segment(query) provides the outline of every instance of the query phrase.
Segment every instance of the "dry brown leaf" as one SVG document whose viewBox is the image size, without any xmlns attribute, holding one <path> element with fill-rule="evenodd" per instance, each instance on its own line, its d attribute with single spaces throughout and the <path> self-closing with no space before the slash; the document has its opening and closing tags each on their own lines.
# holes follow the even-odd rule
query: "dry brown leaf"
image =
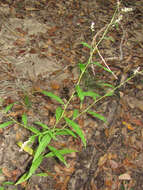
<svg viewBox="0 0 143 190">
<path fill-rule="evenodd" d="M 119 164 L 115 161 L 113 160 L 109 160 L 109 163 L 112 169 L 114 169 L 118 168 Z"/>
<path fill-rule="evenodd" d="M 50 126 L 54 126 L 56 122 L 56 121 L 55 117 L 50 117 L 49 124 Z"/>
<path fill-rule="evenodd" d="M 26 41 L 26 39 L 24 38 L 21 38 L 17 39 L 14 43 L 14 45 L 20 46 L 20 47 L 25 45 Z"/>
<path fill-rule="evenodd" d="M 106 186 L 111 188 L 113 183 L 112 179 L 111 178 L 107 178 L 106 180 L 105 178 L 105 184 Z"/>
<path fill-rule="evenodd" d="M 103 155 L 105 156 L 100 157 L 99 162 L 98 160 L 98 165 L 99 167 L 103 166 L 106 162 L 108 158 L 108 155 L 106 154 Z"/>
<path fill-rule="evenodd" d="M 12 173 L 6 168 L 2 168 L 2 173 L 7 177 L 11 178 L 12 177 Z"/>
<path fill-rule="evenodd" d="M 124 121 L 121 123 L 126 126 L 129 130 L 134 130 L 135 129 L 131 124 Z"/>
<path fill-rule="evenodd" d="M 108 154 L 108 158 L 109 160 L 114 159 L 118 158 L 116 157 L 118 156 L 114 153 L 109 152 Z"/>
<path fill-rule="evenodd" d="M 51 85 L 52 89 L 57 90 L 61 87 L 60 86 L 58 83 L 54 82 L 52 82 Z"/>
</svg>

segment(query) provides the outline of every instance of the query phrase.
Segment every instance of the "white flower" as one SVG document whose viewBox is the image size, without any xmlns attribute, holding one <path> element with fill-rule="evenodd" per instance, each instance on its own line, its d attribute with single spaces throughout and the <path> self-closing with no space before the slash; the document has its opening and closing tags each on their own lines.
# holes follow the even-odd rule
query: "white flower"
<svg viewBox="0 0 143 190">
<path fill-rule="evenodd" d="M 92 22 L 90 27 L 92 32 L 96 31 L 94 29 L 95 24 L 96 23 Z"/>
<path fill-rule="evenodd" d="M 123 16 L 124 15 L 119 15 L 118 19 L 114 21 L 116 22 L 114 23 L 118 23 L 122 20 Z"/>
<path fill-rule="evenodd" d="M 30 139 L 26 141 L 21 145 L 21 149 L 18 151 L 22 152 L 27 144 L 30 142 Z"/>
<path fill-rule="evenodd" d="M 124 7 L 126 8 L 122 8 L 121 11 L 124 12 L 128 12 L 133 11 L 133 8 L 132 8 Z"/>
<path fill-rule="evenodd" d="M 136 67 L 138 68 L 134 70 L 134 75 L 138 73 L 139 73 L 140 67 Z"/>
</svg>

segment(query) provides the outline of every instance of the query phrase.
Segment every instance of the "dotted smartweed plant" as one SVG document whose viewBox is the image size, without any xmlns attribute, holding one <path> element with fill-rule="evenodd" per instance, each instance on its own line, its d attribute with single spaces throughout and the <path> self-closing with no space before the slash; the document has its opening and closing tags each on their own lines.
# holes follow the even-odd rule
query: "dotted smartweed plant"
<svg viewBox="0 0 143 190">
<path fill-rule="evenodd" d="M 97 62 L 93 62 L 92 59 L 94 52 L 100 53 L 98 49 L 99 45 L 105 37 L 110 27 L 112 27 L 115 21 L 117 13 L 119 9 L 119 3 L 112 18 L 110 23 L 105 28 L 103 35 L 98 43 L 90 45 L 85 42 L 82 42 L 83 46 L 85 46 L 90 49 L 90 55 L 88 60 L 86 64 L 82 63 L 78 64 L 80 71 L 79 79 L 72 94 L 67 103 L 65 103 L 60 97 L 56 95 L 51 92 L 44 91 L 43 89 L 40 93 L 53 99 L 58 102 L 59 106 L 55 109 L 55 115 L 56 123 L 52 128 L 45 124 L 40 122 L 34 122 L 33 126 L 29 125 L 28 120 L 26 113 L 23 114 L 21 123 L 17 122 L 13 117 L 9 117 L 9 121 L 0 124 L 0 128 L 4 128 L 13 124 L 16 123 L 27 129 L 31 131 L 33 135 L 31 135 L 27 141 L 23 143 L 19 142 L 17 143 L 20 148 L 29 154 L 33 156 L 33 159 L 30 168 L 16 183 L 17 185 L 29 179 L 36 171 L 42 162 L 44 158 L 56 157 L 63 163 L 67 166 L 67 163 L 64 157 L 65 154 L 67 154 L 78 151 L 66 148 L 62 149 L 57 149 L 50 144 L 52 140 L 56 141 L 58 135 L 69 135 L 75 138 L 80 138 L 82 143 L 85 148 L 87 143 L 84 134 L 79 125 L 75 120 L 82 115 L 87 113 L 103 121 L 103 122 L 107 122 L 105 117 L 99 114 L 92 110 L 92 107 L 98 102 L 108 96 L 112 96 L 115 90 L 119 88 L 125 83 L 133 78 L 135 74 L 119 85 L 115 87 L 110 84 L 106 83 L 102 83 L 103 86 L 107 86 L 113 89 L 109 91 L 109 92 L 102 96 L 94 91 L 84 91 L 81 86 L 80 83 L 84 74 L 89 66 L 92 64 L 97 66 L 114 75 L 114 73 L 108 67 L 104 66 Z M 85 97 L 90 97 L 94 102 L 82 111 L 77 109 L 73 110 L 73 115 L 69 118 L 65 116 L 65 113 L 72 100 L 76 95 L 80 100 L 80 107 L 81 109 L 84 101 L 85 101 Z M 11 110 L 15 103 L 6 106 L 4 110 L 3 109 L 3 114 L 7 114 Z M 29 145 L 36 141 L 38 139 L 38 145 L 35 151 Z M 27 95 L 25 98 L 25 103 L 27 107 L 32 106 Z M 60 126 L 60 121 L 62 120 L 66 123 L 64 126 Z M 42 173 L 38 176 L 47 176 L 46 173 Z M 41 126 L 42 130 L 37 129 L 36 125 Z M 50 152 L 49 153 L 45 153 L 46 148 L 48 148 Z M 92 31 L 94 31 L 94 26 L 92 22 Z"/>
</svg>

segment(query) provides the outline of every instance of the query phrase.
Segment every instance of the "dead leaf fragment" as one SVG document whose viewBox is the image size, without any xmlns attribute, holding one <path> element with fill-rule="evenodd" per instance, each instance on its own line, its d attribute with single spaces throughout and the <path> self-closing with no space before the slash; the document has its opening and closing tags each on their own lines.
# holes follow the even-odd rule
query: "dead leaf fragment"
<svg viewBox="0 0 143 190">
<path fill-rule="evenodd" d="M 117 162 L 113 160 L 109 160 L 110 165 L 112 169 L 115 169 L 119 167 L 117 166 L 119 166 Z"/>
<path fill-rule="evenodd" d="M 61 87 L 60 86 L 58 83 L 54 82 L 52 82 L 51 85 L 52 89 L 57 90 Z"/>
<path fill-rule="evenodd" d="M 2 168 L 2 173 L 7 177 L 11 178 L 12 177 L 12 173 L 6 168 Z"/>
<path fill-rule="evenodd" d="M 131 176 L 127 173 L 123 173 L 125 174 L 121 174 L 119 177 L 119 180 L 131 180 Z"/>
<path fill-rule="evenodd" d="M 100 157 L 98 164 L 99 167 L 103 166 L 106 162 L 108 157 L 107 153 L 106 155 L 105 153 L 104 156 Z"/>
<path fill-rule="evenodd" d="M 134 126 L 133 128 L 131 124 L 124 121 L 121 123 L 126 126 L 129 130 L 134 130 Z"/>
</svg>

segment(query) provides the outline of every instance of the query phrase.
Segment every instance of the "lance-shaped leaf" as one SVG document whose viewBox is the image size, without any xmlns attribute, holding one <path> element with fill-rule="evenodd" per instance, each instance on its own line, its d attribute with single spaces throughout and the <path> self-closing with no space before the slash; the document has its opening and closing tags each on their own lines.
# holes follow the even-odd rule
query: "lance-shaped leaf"
<svg viewBox="0 0 143 190">
<path fill-rule="evenodd" d="M 85 42 L 81 42 L 82 45 L 90 49 L 92 49 L 92 47 L 88 44 Z"/>
<path fill-rule="evenodd" d="M 80 99 L 82 103 L 84 99 L 84 93 L 78 84 L 76 87 L 76 91 L 78 95 L 78 96 Z"/>
<path fill-rule="evenodd" d="M 81 139 L 85 147 L 86 145 L 86 140 L 83 133 L 78 124 L 66 117 L 64 118 L 66 122 L 69 126 L 71 126 Z"/>
<path fill-rule="evenodd" d="M 66 165 L 67 165 L 67 164 L 64 158 L 60 152 L 58 151 L 60 150 L 58 150 L 52 146 L 48 145 L 49 150 L 52 152 L 53 152 L 54 155 L 62 162 Z"/>
<path fill-rule="evenodd" d="M 28 126 L 27 129 L 36 134 L 40 134 L 41 132 L 39 130 L 32 126 Z"/>
<path fill-rule="evenodd" d="M 4 128 L 14 123 L 14 121 L 9 121 L 5 122 L 1 124 L 0 123 L 0 128 Z"/>
<path fill-rule="evenodd" d="M 74 109 L 73 114 L 73 120 L 76 119 L 77 115 L 78 117 L 79 111 L 78 109 Z"/>
<path fill-rule="evenodd" d="M 11 111 L 11 107 L 12 108 L 14 104 L 16 104 L 16 102 L 14 103 L 12 103 L 5 107 L 4 112 L 7 113 L 10 109 Z"/>
<path fill-rule="evenodd" d="M 32 104 L 32 103 L 29 99 L 28 95 L 25 95 L 24 100 L 24 102 L 28 109 L 29 108 L 30 108 Z"/>
<path fill-rule="evenodd" d="M 28 122 L 27 115 L 24 113 L 22 116 L 22 121 L 25 127 L 26 125 L 27 127 L 27 120 Z"/>
<path fill-rule="evenodd" d="M 79 63 L 78 65 L 82 73 L 83 72 L 84 72 L 86 65 L 86 64 Z"/>
<path fill-rule="evenodd" d="M 63 111 L 61 107 L 57 107 L 56 112 L 56 122 L 58 122 L 62 115 Z"/>
<path fill-rule="evenodd" d="M 64 104 L 63 100 L 59 97 L 51 92 L 43 91 L 40 92 L 47 96 L 53 99 L 54 99 L 61 104 Z"/>
<path fill-rule="evenodd" d="M 39 122 L 33 122 L 36 124 L 40 126 L 45 129 L 49 129 L 49 127 L 45 124 L 41 122 L 37 121 Z"/>
<path fill-rule="evenodd" d="M 67 148 L 60 150 L 57 151 L 62 155 L 69 154 L 73 152 L 79 152 L 77 150 L 65 149 Z M 52 152 L 51 152 L 47 154 L 43 157 L 47 157 L 46 158 L 55 156 L 56 155 Z"/>
<path fill-rule="evenodd" d="M 48 134 L 46 134 L 46 135 L 42 137 L 39 145 L 34 156 L 33 162 L 38 158 L 45 149 L 50 142 L 51 140 L 51 136 Z"/>
<path fill-rule="evenodd" d="M 102 68 L 106 71 L 110 73 L 112 73 L 112 71 L 103 66 L 98 62 L 94 62 L 91 64 L 94 64 Z"/>
<path fill-rule="evenodd" d="M 106 118 L 103 116 L 94 112 L 89 110 L 88 113 L 97 118 L 105 122 L 107 122 Z"/>
<path fill-rule="evenodd" d="M 75 139 L 77 137 L 73 131 L 68 129 L 58 129 L 55 133 L 55 135 L 70 135 L 74 137 Z"/>
<path fill-rule="evenodd" d="M 17 181 L 15 185 L 17 185 L 29 179 L 32 175 L 33 174 L 34 174 L 37 169 L 40 165 L 44 157 L 41 155 L 37 158 L 37 159 L 33 161 L 31 166 L 29 172 L 27 172 Z"/>
<path fill-rule="evenodd" d="M 100 97 L 100 95 L 92 91 L 86 91 L 88 92 L 83 92 L 84 96 L 89 96 L 93 98 L 95 101 L 96 99 L 96 97 Z"/>
</svg>

